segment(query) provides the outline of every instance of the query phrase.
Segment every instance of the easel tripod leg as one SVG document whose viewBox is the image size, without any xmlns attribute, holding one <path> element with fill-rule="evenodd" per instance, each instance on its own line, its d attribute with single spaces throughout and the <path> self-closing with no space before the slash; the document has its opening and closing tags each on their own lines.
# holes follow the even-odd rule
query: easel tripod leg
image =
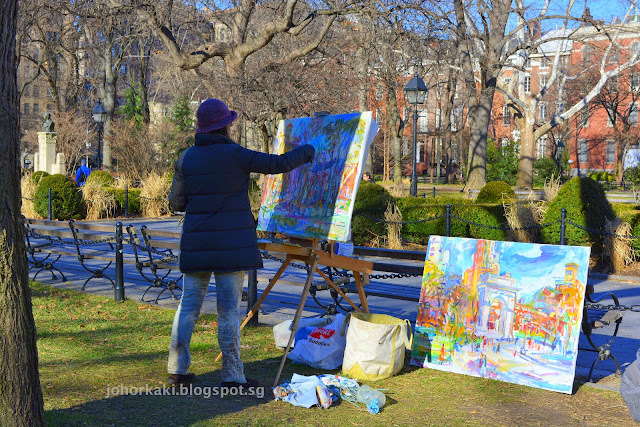
<svg viewBox="0 0 640 427">
<path fill-rule="evenodd" d="M 309 270 L 299 303 L 298 307 L 293 320 L 289 340 L 284 350 L 284 352 L 277 375 L 274 382 L 274 387 L 277 386 L 291 345 L 293 341 L 304 306 L 307 298 L 314 274 L 318 264 L 319 258 L 315 254 L 313 250 L 310 257 L 314 259 Z"/>
</svg>

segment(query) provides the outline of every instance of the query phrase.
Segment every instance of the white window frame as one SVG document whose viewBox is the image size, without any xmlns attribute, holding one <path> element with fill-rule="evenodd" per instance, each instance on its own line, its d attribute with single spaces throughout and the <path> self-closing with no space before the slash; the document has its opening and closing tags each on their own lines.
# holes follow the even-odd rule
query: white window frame
<svg viewBox="0 0 640 427">
<path fill-rule="evenodd" d="M 503 118 L 502 123 L 503 121 L 503 126 L 510 126 L 511 124 L 511 111 L 508 105 L 503 105 Z"/>
<path fill-rule="evenodd" d="M 546 154 L 547 142 L 548 136 L 546 135 L 541 136 L 543 137 L 538 138 L 536 146 L 536 158 L 539 159 L 544 158 Z"/>
<path fill-rule="evenodd" d="M 634 104 L 630 104 L 629 109 L 629 124 L 632 126 L 638 126 L 638 105 L 639 104 L 635 103 Z"/>
<path fill-rule="evenodd" d="M 640 88 L 640 73 L 631 73 L 630 76 L 630 90 L 633 92 L 637 92 Z"/>
<path fill-rule="evenodd" d="M 584 139 L 580 139 L 578 142 L 578 159 L 579 163 L 583 163 L 588 164 L 588 140 Z"/>
<path fill-rule="evenodd" d="M 435 129 L 438 130 L 442 130 L 442 111 L 440 108 L 436 108 L 435 111 Z"/>
<path fill-rule="evenodd" d="M 615 163 L 616 151 L 616 146 L 615 141 L 609 140 L 607 140 L 606 153 L 606 155 L 605 162 L 610 164 Z"/>
<path fill-rule="evenodd" d="M 526 94 L 530 94 L 531 92 L 531 76 L 525 76 L 524 78 L 523 85 L 524 91 Z"/>
<path fill-rule="evenodd" d="M 542 123 L 546 122 L 548 115 L 548 113 L 547 104 L 543 102 L 539 104 L 538 117 L 540 123 Z"/>
<path fill-rule="evenodd" d="M 589 111 L 588 107 L 584 107 L 584 108 L 580 110 L 578 120 L 578 127 L 588 127 L 589 123 Z"/>
<path fill-rule="evenodd" d="M 423 140 L 418 140 L 417 143 L 416 163 L 425 163 L 426 159 L 425 158 L 426 154 L 425 153 L 425 141 Z"/>
<path fill-rule="evenodd" d="M 612 114 L 613 115 L 615 120 L 615 110 L 612 111 L 611 109 L 607 108 L 606 109 L 607 123 L 607 127 L 614 127 L 614 123 L 611 119 Z"/>
<path fill-rule="evenodd" d="M 423 110 L 418 110 L 418 131 L 421 132 L 428 132 L 428 111 L 425 109 L 421 109 Z"/>
</svg>

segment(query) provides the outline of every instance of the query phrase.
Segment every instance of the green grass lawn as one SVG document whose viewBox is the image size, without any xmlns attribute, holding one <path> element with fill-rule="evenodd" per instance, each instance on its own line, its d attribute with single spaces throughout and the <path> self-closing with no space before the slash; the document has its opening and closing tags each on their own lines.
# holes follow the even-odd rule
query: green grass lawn
<svg viewBox="0 0 640 427">
<path fill-rule="evenodd" d="M 295 407 L 287 403 L 273 401 L 271 388 L 283 351 L 274 346 L 271 326 L 246 328 L 242 337 L 243 358 L 247 375 L 266 385 L 263 399 L 252 396 L 222 398 L 215 396 L 106 395 L 108 387 L 159 390 L 166 386 L 166 362 L 174 311 L 132 301 L 117 304 L 108 298 L 57 289 L 33 283 L 33 308 L 37 326 L 41 381 L 49 425 L 230 425 L 354 425 L 358 426 L 419 425 L 634 425 L 619 394 L 582 386 L 571 396 L 495 381 L 406 366 L 398 376 L 371 385 L 387 390 L 387 406 L 376 416 L 345 402 L 328 409 Z M 197 387 L 217 386 L 220 381 L 220 363 L 215 361 L 218 352 L 216 316 L 201 316 L 192 340 L 192 371 L 198 375 Z M 323 373 L 304 366 L 287 362 L 282 379 L 289 379 L 293 372 L 309 375 Z"/>
</svg>

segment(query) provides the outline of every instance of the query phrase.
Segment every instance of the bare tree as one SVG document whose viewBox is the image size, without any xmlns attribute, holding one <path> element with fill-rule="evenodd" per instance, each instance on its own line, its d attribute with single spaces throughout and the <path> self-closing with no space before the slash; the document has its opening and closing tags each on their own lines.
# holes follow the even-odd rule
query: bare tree
<svg viewBox="0 0 640 427">
<path fill-rule="evenodd" d="M 39 377 L 35 322 L 33 317 L 21 209 L 19 150 L 19 111 L 16 70 L 17 66 L 16 41 L 18 0 L 1 0 L 0 5 L 0 136 L 0 150 L 3 154 L 0 158 L 0 193 L 3 199 L 0 215 L 0 300 L 0 414 L 0 424 L 8 426 L 45 426 L 44 406 Z"/>
</svg>

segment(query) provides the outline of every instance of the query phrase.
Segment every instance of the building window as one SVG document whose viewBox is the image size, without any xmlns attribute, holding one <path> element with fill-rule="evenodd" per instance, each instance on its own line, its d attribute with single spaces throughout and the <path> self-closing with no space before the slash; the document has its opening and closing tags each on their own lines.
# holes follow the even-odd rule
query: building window
<svg viewBox="0 0 640 427">
<path fill-rule="evenodd" d="M 53 98 L 53 94 L 51 88 L 49 87 L 47 87 L 47 96 L 51 98 Z"/>
<path fill-rule="evenodd" d="M 530 76 L 526 76 L 524 79 L 524 91 L 526 94 L 530 94 L 531 92 L 531 78 Z"/>
<path fill-rule="evenodd" d="M 34 86 L 32 91 L 33 97 L 39 97 L 39 88 L 38 86 Z"/>
<path fill-rule="evenodd" d="M 525 64 L 525 68 L 530 69 L 531 67 L 531 59 L 527 59 Z"/>
<path fill-rule="evenodd" d="M 619 59 L 618 49 L 617 51 L 617 49 L 612 47 L 612 48 L 609 53 L 609 62 L 612 63 L 617 63 Z"/>
<path fill-rule="evenodd" d="M 47 104 L 47 111 L 51 112 L 53 108 L 51 104 Z"/>
<path fill-rule="evenodd" d="M 417 140 L 417 149 L 416 162 L 419 163 L 423 163 L 426 161 L 425 158 L 425 143 L 423 140 L 419 140 L 418 142 Z"/>
<path fill-rule="evenodd" d="M 544 158 L 546 153 L 547 139 L 547 135 L 543 136 L 537 140 L 537 154 L 536 159 L 540 159 Z"/>
<path fill-rule="evenodd" d="M 539 112 L 538 110 L 539 116 L 539 122 L 544 123 L 542 122 L 546 122 L 547 118 L 547 104 L 545 103 L 540 103 L 539 106 Z"/>
<path fill-rule="evenodd" d="M 613 127 L 616 120 L 616 113 L 615 109 L 610 108 L 606 108 L 607 120 L 607 127 Z"/>
<path fill-rule="evenodd" d="M 579 145 L 578 159 L 580 163 L 587 163 L 588 161 L 588 143 L 586 139 L 581 139 L 578 141 Z"/>
<path fill-rule="evenodd" d="M 402 155 L 405 156 L 409 153 L 409 140 L 407 139 L 403 139 L 402 144 Z"/>
<path fill-rule="evenodd" d="M 39 112 L 39 104 L 35 103 L 33 105 L 33 114 L 38 114 Z"/>
<path fill-rule="evenodd" d="M 25 103 L 23 106 L 23 110 L 24 114 L 29 115 L 30 113 L 30 105 L 29 103 Z"/>
<path fill-rule="evenodd" d="M 631 104 L 629 108 L 629 124 L 632 126 L 637 126 L 638 124 L 638 105 L 636 104 Z"/>
<path fill-rule="evenodd" d="M 592 55 L 591 48 L 588 46 L 584 46 L 582 49 L 582 56 L 583 62 L 588 63 L 592 61 Z"/>
<path fill-rule="evenodd" d="M 640 87 L 640 74 L 636 73 L 632 73 L 630 76 L 630 90 L 634 92 L 637 92 Z"/>
<path fill-rule="evenodd" d="M 504 105 L 503 108 L 503 125 L 505 126 L 509 126 L 511 123 L 511 113 L 510 108 L 506 105 Z"/>
<path fill-rule="evenodd" d="M 380 87 L 376 87 L 376 100 L 381 101 L 379 100 L 383 100 L 384 93 L 382 88 Z"/>
<path fill-rule="evenodd" d="M 587 127 L 589 123 L 589 111 L 587 107 L 585 107 L 580 111 L 578 127 Z"/>
<path fill-rule="evenodd" d="M 418 128 L 419 132 L 428 132 L 428 118 L 427 111 L 426 109 L 424 110 L 419 110 L 418 113 L 419 113 L 418 120 Z"/>
<path fill-rule="evenodd" d="M 540 90 L 541 91 L 544 89 L 542 88 L 546 88 L 548 79 L 548 76 L 544 75 L 545 76 L 540 76 L 539 80 Z"/>
<path fill-rule="evenodd" d="M 616 144 L 612 141 L 607 141 L 606 154 L 606 163 L 615 163 Z"/>
<path fill-rule="evenodd" d="M 618 75 L 610 77 L 607 81 L 607 87 L 608 91 L 613 92 L 614 92 L 617 90 L 618 84 Z"/>
<path fill-rule="evenodd" d="M 511 77 L 506 77 L 508 78 L 504 78 L 504 81 L 506 85 L 509 85 L 511 81 Z"/>
<path fill-rule="evenodd" d="M 550 65 L 550 58 L 549 58 L 545 56 L 541 58 L 540 65 L 541 68 L 548 68 Z"/>
<path fill-rule="evenodd" d="M 631 59 L 635 59 L 635 58 L 640 52 L 640 42 L 636 42 L 638 41 L 634 42 L 630 45 L 630 49 Z"/>
<path fill-rule="evenodd" d="M 442 113 L 440 108 L 436 108 L 435 113 L 435 126 L 436 130 L 442 130 Z"/>
<path fill-rule="evenodd" d="M 566 69 L 568 65 L 568 56 L 561 56 L 559 62 L 561 68 Z"/>
<path fill-rule="evenodd" d="M 29 78 L 30 76 L 30 66 L 26 65 L 28 66 L 25 66 L 24 71 L 24 76 L 25 78 Z"/>
</svg>

